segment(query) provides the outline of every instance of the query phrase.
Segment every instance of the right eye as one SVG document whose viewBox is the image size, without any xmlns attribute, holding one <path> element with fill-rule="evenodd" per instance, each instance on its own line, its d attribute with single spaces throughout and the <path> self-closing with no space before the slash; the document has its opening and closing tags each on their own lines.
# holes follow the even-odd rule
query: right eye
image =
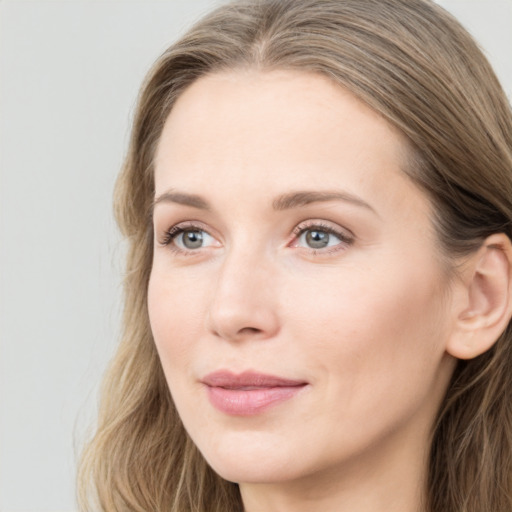
<svg viewBox="0 0 512 512">
<path fill-rule="evenodd" d="M 179 252 L 193 252 L 216 244 L 216 240 L 206 231 L 196 226 L 178 226 L 173 227 L 166 232 L 163 240 L 162 245 L 172 246 L 173 249 Z"/>
<path fill-rule="evenodd" d="M 212 245 L 214 239 L 206 231 L 194 229 L 187 229 L 182 231 L 176 235 L 174 235 L 172 241 L 180 248 L 186 250 L 193 250 Z"/>
</svg>

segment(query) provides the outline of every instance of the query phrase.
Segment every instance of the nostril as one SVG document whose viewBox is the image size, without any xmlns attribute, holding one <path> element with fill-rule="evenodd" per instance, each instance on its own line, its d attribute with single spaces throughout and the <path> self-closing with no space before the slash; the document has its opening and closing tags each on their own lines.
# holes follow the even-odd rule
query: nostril
<svg viewBox="0 0 512 512">
<path fill-rule="evenodd" d="M 256 339 L 261 337 L 265 333 L 265 329 L 261 329 L 252 327 L 243 327 L 243 328 L 236 330 L 236 332 L 231 333 L 228 331 L 222 331 L 222 329 L 214 329 L 213 331 L 216 336 L 227 339 L 231 339 L 236 341 L 240 341 L 244 339 Z"/>
<path fill-rule="evenodd" d="M 250 327 L 246 327 L 239 330 L 239 334 L 256 334 L 261 332 L 261 330 L 257 328 Z"/>
</svg>

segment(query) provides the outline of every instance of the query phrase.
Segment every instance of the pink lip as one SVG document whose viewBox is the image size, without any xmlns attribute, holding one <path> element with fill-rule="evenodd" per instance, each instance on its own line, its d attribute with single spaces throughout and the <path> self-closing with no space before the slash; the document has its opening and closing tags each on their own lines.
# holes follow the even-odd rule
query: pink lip
<svg viewBox="0 0 512 512">
<path fill-rule="evenodd" d="M 235 374 L 226 370 L 221 370 L 207 375 L 201 382 L 206 385 L 210 402 L 220 411 L 230 415 L 245 416 L 255 415 L 269 408 L 293 397 L 308 384 L 304 381 L 292 380 L 270 375 L 248 371 L 240 374 Z"/>
</svg>

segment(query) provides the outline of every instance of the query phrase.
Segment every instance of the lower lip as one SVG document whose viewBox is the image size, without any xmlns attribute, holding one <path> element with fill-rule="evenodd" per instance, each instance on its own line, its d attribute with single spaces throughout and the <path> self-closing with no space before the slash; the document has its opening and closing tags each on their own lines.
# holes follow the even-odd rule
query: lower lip
<svg viewBox="0 0 512 512">
<path fill-rule="evenodd" d="M 215 408 L 224 413 L 237 416 L 249 416 L 258 414 L 278 404 L 290 399 L 299 393 L 306 385 L 299 386 L 291 386 L 260 388 L 248 390 L 236 389 L 228 389 L 220 387 L 208 387 L 209 400 Z"/>
</svg>

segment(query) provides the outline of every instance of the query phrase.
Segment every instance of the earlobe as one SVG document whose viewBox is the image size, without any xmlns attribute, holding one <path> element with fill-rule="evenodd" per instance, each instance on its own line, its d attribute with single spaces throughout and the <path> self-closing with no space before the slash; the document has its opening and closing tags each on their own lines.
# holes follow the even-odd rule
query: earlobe
<svg viewBox="0 0 512 512">
<path fill-rule="evenodd" d="M 494 234 L 486 239 L 477 253 L 471 257 L 464 272 L 463 293 L 464 298 L 456 314 L 455 327 L 448 341 L 447 352 L 458 359 L 471 359 L 482 354 L 492 347 L 507 326 L 512 315 L 512 245 L 510 239 L 504 234 Z"/>
</svg>

